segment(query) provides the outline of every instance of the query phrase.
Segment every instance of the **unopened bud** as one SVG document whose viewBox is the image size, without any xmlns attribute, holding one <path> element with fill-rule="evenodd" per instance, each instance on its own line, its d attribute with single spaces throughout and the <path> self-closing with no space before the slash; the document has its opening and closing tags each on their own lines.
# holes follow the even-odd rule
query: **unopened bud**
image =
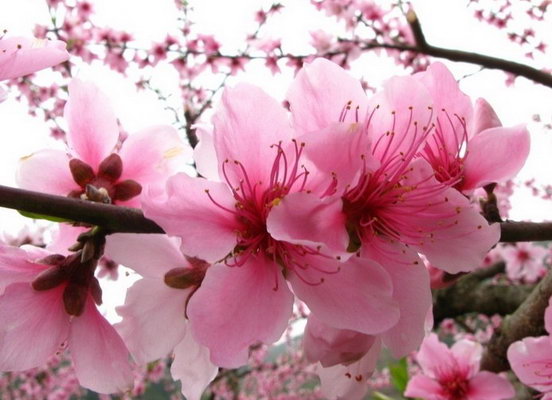
<svg viewBox="0 0 552 400">
<path fill-rule="evenodd" d="M 70 170 L 74 180 L 79 186 L 83 187 L 89 183 L 94 179 L 95 175 L 93 170 L 91 166 L 82 161 L 78 159 L 74 158 L 69 161 Z"/>
<path fill-rule="evenodd" d="M 115 154 L 111 154 L 102 161 L 99 166 L 98 171 L 98 176 L 106 179 L 111 182 L 115 182 L 121 176 L 123 168 L 123 164 L 121 159 L 119 155 Z"/>
<path fill-rule="evenodd" d="M 61 266 L 55 265 L 45 270 L 38 274 L 32 282 L 32 286 L 34 290 L 41 291 L 52 289 L 56 287 L 62 283 L 66 280 L 66 275 L 64 271 Z"/>
</svg>

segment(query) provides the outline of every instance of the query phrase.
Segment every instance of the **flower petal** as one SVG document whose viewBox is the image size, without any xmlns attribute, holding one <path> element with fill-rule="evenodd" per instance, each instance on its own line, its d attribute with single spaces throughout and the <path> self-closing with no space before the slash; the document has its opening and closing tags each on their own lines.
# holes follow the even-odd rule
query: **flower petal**
<svg viewBox="0 0 552 400">
<path fill-rule="evenodd" d="M 102 160 L 112 152 L 118 140 L 119 130 L 116 117 L 110 105 L 109 100 L 94 84 L 80 81 L 79 79 L 74 78 L 69 85 L 69 97 L 64 110 L 64 116 L 68 124 L 67 141 L 75 156 L 88 164 L 96 170 Z"/>
<path fill-rule="evenodd" d="M 425 375 L 431 378 L 439 380 L 442 374 L 450 370 L 455 370 L 456 365 L 456 361 L 453 354 L 444 343 L 440 342 L 436 334 L 432 333 L 427 337 L 425 338 L 416 356 L 416 360 L 421 367 Z"/>
<path fill-rule="evenodd" d="M 490 372 L 482 371 L 472 378 L 469 383 L 470 388 L 468 396 L 468 400 L 497 400 L 512 399 L 516 394 L 513 386 L 506 378 Z"/>
<path fill-rule="evenodd" d="M 462 183 L 462 190 L 472 190 L 493 182 L 501 182 L 515 176 L 524 165 L 529 153 L 530 147 L 530 137 L 526 127 L 521 125 L 509 128 L 494 128 L 486 130 L 473 138 L 468 144 L 468 151 L 464 161 L 464 179 Z"/>
<path fill-rule="evenodd" d="M 470 378 L 479 372 L 479 366 L 482 355 L 483 349 L 481 344 L 470 340 L 459 340 L 451 347 L 451 351 L 457 361 L 459 369 L 463 371 L 468 371 L 467 377 Z"/>
<path fill-rule="evenodd" d="M 483 98 L 478 98 L 475 103 L 474 120 L 473 118 L 471 131 L 476 135 L 483 131 L 487 129 L 494 128 L 503 126 L 501 122 L 491 105 Z"/>
<path fill-rule="evenodd" d="M 0 244 L 0 295 L 2 295 L 4 291 L 10 284 L 20 282 L 30 282 L 41 272 L 48 267 L 43 265 L 30 262 L 26 251 L 19 248 Z"/>
<path fill-rule="evenodd" d="M 321 391 L 328 399 L 337 400 L 345 399 L 350 400 L 360 400 L 364 398 L 369 387 L 369 379 L 372 375 L 381 350 L 381 341 L 377 339 L 368 353 L 360 360 L 354 363 L 347 365 L 338 365 L 327 368 L 320 367 L 317 371 L 321 381 Z"/>
<path fill-rule="evenodd" d="M 312 256 L 298 262 L 304 265 L 308 265 L 306 269 L 297 269 L 288 273 L 288 277 L 294 292 L 322 322 L 339 329 L 348 329 L 367 334 L 375 334 L 383 332 L 396 324 L 399 318 L 399 308 L 397 303 L 392 297 L 393 289 L 390 277 L 381 266 L 372 260 L 354 257 L 343 263 L 318 256 Z M 330 272 L 326 273 L 318 272 L 323 269 Z"/>
<path fill-rule="evenodd" d="M 267 230 L 274 239 L 315 248 L 322 245 L 321 253 L 345 258 L 351 255 L 346 252 L 349 239 L 345 226 L 345 216 L 341 211 L 343 206 L 340 197 L 329 197 L 322 199 L 315 195 L 303 192 L 297 192 L 286 196 L 275 206 L 271 210 L 267 219 Z"/>
<path fill-rule="evenodd" d="M 197 170 L 200 175 L 212 181 L 220 181 L 218 170 L 218 165 L 215 146 L 214 147 L 213 126 L 206 124 L 196 124 L 196 134 L 199 140 L 199 141 L 193 152 Z"/>
<path fill-rule="evenodd" d="M 134 180 L 144 187 L 154 184 L 160 185 L 164 185 L 167 178 L 179 169 L 186 165 L 186 162 L 191 161 L 191 148 L 184 143 L 180 138 L 178 132 L 171 126 L 160 125 L 147 128 L 131 135 L 124 141 L 119 154 L 123 162 L 123 171 L 119 181 L 130 179 Z"/>
<path fill-rule="evenodd" d="M 191 289 L 176 289 L 166 286 L 161 278 L 143 278 L 132 285 L 127 292 L 124 305 L 117 308 L 117 313 L 124 319 L 115 326 L 137 363 L 141 365 L 159 359 L 168 355 L 182 339 L 186 333 L 185 305 Z M 161 330 L 163 335 L 158 334 Z"/>
<path fill-rule="evenodd" d="M 349 330 L 337 329 L 325 324 L 316 318 L 315 314 L 311 313 L 308 318 L 303 340 L 305 355 L 310 362 L 319 362 L 325 368 L 340 364 L 348 364 L 359 360 L 369 351 L 374 344 L 376 337 Z"/>
<path fill-rule="evenodd" d="M 441 400 L 445 398 L 441 395 L 442 391 L 441 385 L 436 381 L 424 375 L 419 374 L 412 377 L 408 382 L 404 395 L 410 398 L 420 398 L 426 400 Z"/>
<path fill-rule="evenodd" d="M 168 234 L 180 237 L 182 241 L 182 249 L 185 254 L 211 262 L 219 260 L 229 254 L 236 244 L 236 235 L 235 230 L 238 225 L 232 211 L 235 206 L 235 201 L 225 183 L 211 182 L 201 178 L 192 178 L 182 172 L 168 179 L 167 188 L 167 194 L 155 197 L 143 196 L 143 207 L 145 215 L 158 223 Z"/>
<path fill-rule="evenodd" d="M 45 365 L 48 359 L 56 353 L 68 337 L 70 316 L 64 310 L 62 299 L 63 287 L 58 287 L 50 290 L 40 291 L 33 290 L 29 283 L 16 283 L 8 286 L 0 300 L 0 319 L 2 323 L 0 327 L 0 371 L 15 371 L 24 370 Z M 32 343 L 32 352 L 28 349 Z"/>
<path fill-rule="evenodd" d="M 552 373 L 552 348 L 551 341 L 549 336 L 542 336 L 540 337 L 527 337 L 520 341 L 517 341 L 510 345 L 507 352 L 507 357 L 513 372 L 522 383 L 542 392 L 547 392 L 551 391 L 550 380 Z"/>
<path fill-rule="evenodd" d="M 144 277 L 150 277 L 162 280 L 165 273 L 174 268 L 180 268 L 185 267 L 189 264 L 181 252 L 179 239 L 160 234 L 115 234 L 109 236 L 105 246 L 105 254 L 116 262 L 134 270 Z"/>
<path fill-rule="evenodd" d="M 200 400 L 202 394 L 210 383 L 217 375 L 219 368 L 210 362 L 208 349 L 198 344 L 193 338 L 189 330 L 184 337 L 174 350 L 174 360 L 170 369 L 173 379 L 181 381 L 181 391 L 187 400 Z"/>
<path fill-rule="evenodd" d="M 345 70 L 334 63 L 323 58 L 317 58 L 311 63 L 306 65 L 299 71 L 286 96 L 290 104 L 294 125 L 300 134 L 311 132 L 326 128 L 331 124 L 340 121 L 343 112 L 349 107 L 345 120 L 349 123 L 360 122 L 356 119 L 357 115 L 362 121 L 365 116 L 367 104 L 367 97 L 359 81 L 348 74 Z"/>
<path fill-rule="evenodd" d="M 56 65 L 69 59 L 69 55 L 65 49 L 65 43 L 59 40 L 33 39 L 21 37 L 0 38 L 0 81 L 24 76 L 43 69 Z"/>
<path fill-rule="evenodd" d="M 235 185 L 243 178 L 243 171 L 234 161 L 240 162 L 247 173 L 250 182 L 262 182 L 266 184 L 270 178 L 274 160 L 278 150 L 273 146 L 281 142 L 284 147 L 288 145 L 293 137 L 293 131 L 286 112 L 282 106 L 262 90 L 254 86 L 245 84 L 240 84 L 233 88 L 225 89 L 221 105 L 213 116 L 214 134 L 214 140 L 219 166 L 219 176 L 223 176 L 222 166 L 225 159 L 230 161 L 227 165 L 227 174 Z"/>
<path fill-rule="evenodd" d="M 82 386 L 100 393 L 107 393 L 124 392 L 132 387 L 134 378 L 130 365 L 128 350 L 120 337 L 108 321 L 100 314 L 90 296 L 86 302 L 84 313 L 80 316 L 72 319 L 69 340 L 69 346 L 77 379 Z"/>
<path fill-rule="evenodd" d="M 397 323 L 381 335 L 384 343 L 391 351 L 394 358 L 401 358 L 418 348 L 425 335 L 426 318 L 432 304 L 432 299 L 427 270 L 416 253 L 407 247 L 382 241 L 380 242 L 363 245 L 362 253 L 365 257 L 369 257 L 380 264 L 390 276 L 393 287 L 393 299 L 398 302 L 400 317 Z"/>
<path fill-rule="evenodd" d="M 192 332 L 197 341 L 209 348 L 212 362 L 216 365 L 227 368 L 239 367 L 247 362 L 249 346 L 259 342 L 271 343 L 277 340 L 284 331 L 292 312 L 293 297 L 275 264 L 261 256 L 257 257 L 252 256 L 242 267 L 230 267 L 218 263 L 208 269 L 203 283 L 190 300 L 188 306 L 188 315 Z"/>
<path fill-rule="evenodd" d="M 73 179 L 69 167 L 69 158 L 65 152 L 58 150 L 42 150 L 20 159 L 16 175 L 16 180 L 19 187 L 26 189 L 64 196 L 68 195 L 73 190 L 81 189 Z"/>
</svg>

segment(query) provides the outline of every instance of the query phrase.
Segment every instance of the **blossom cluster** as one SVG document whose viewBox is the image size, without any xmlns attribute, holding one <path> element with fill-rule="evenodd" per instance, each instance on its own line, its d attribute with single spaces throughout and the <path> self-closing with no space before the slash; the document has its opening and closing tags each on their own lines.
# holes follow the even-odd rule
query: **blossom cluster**
<svg viewBox="0 0 552 400">
<path fill-rule="evenodd" d="M 367 98 L 361 83 L 332 61 L 317 58 L 299 71 L 286 96 L 285 107 L 258 87 L 243 83 L 226 89 L 210 123 L 202 125 L 194 159 L 199 177 L 180 172 L 190 159 L 175 129 L 159 125 L 121 139 L 117 121 L 106 97 L 92 84 L 73 78 L 63 113 L 68 126 L 66 151 L 43 150 L 22 158 L 18 173 L 20 187 L 96 202 L 138 207 L 165 230 L 167 235 L 107 234 L 99 228 L 63 227 L 56 241 L 45 248 L 0 246 L 0 371 L 18 371 L 40 366 L 62 349 L 69 349 L 79 384 L 104 394 L 129 390 L 133 383 L 132 362 L 144 364 L 174 353 L 171 373 L 188 399 L 198 399 L 221 368 L 237 368 L 246 364 L 252 347 L 276 342 L 287 329 L 297 299 L 310 310 L 303 344 L 307 359 L 316 365 L 324 394 L 331 398 L 361 399 L 384 346 L 398 359 L 418 348 L 432 322 L 430 280 L 422 256 L 434 267 L 451 274 L 473 271 L 499 239 L 499 225 L 489 223 L 469 199 L 476 189 L 511 178 L 522 168 L 529 151 L 529 134 L 524 126 L 504 127 L 485 99 L 472 103 L 443 64 L 436 63 L 416 75 L 391 78 L 380 91 Z M 98 310 L 103 293 L 95 271 L 103 254 L 143 276 L 127 292 L 125 304 L 117 309 L 123 320 L 113 327 Z M 463 379 L 496 383 L 499 378 L 470 369 L 465 359 L 455 363 L 464 372 Z M 25 351 L 32 341 L 34 351 Z"/>
</svg>

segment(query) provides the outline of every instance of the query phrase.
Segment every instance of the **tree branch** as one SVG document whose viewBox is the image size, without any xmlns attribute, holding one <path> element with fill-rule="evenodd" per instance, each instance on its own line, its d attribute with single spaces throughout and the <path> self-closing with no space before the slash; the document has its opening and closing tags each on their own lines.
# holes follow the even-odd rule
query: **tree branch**
<svg viewBox="0 0 552 400">
<path fill-rule="evenodd" d="M 538 284 L 528 297 L 514 313 L 503 320 L 500 327 L 496 329 L 487 346 L 481 362 L 481 369 L 497 372 L 508 370 L 510 367 L 506 356 L 509 345 L 514 342 L 530 336 L 540 336 L 546 333 L 544 329 L 544 312 L 552 295 L 552 273 L 549 272 Z"/>
<path fill-rule="evenodd" d="M 487 279 L 505 270 L 504 262 L 500 262 L 492 266 L 478 270 L 462 277 L 452 286 L 434 291 L 433 297 L 434 309 L 433 307 L 434 320 L 436 324 L 447 318 L 453 318 L 467 313 L 474 312 L 490 316 L 495 314 L 506 315 L 514 313 L 532 291 L 535 285 L 514 285 L 494 284 Z"/>
<path fill-rule="evenodd" d="M 164 233 L 163 229 L 153 221 L 144 217 L 140 209 L 98 203 L 15 188 L 0 185 L 0 207 L 65 219 L 77 222 L 100 226 L 110 233 L 118 232 L 123 233 Z M 552 240 L 552 222 L 544 222 L 540 223 L 508 221 L 501 223 L 501 242 L 540 241 Z"/>
<path fill-rule="evenodd" d="M 163 229 L 153 221 L 144 217 L 142 212 L 138 209 L 99 203 L 19 189 L 0 185 L 0 207 L 2 207 L 64 219 L 103 227 L 110 233 L 116 232 L 127 233 L 164 233 Z"/>
</svg>

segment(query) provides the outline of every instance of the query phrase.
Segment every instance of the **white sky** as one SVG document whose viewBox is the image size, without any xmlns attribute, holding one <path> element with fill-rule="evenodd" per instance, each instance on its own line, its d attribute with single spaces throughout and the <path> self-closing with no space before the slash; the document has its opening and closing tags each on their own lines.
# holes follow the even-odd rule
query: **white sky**
<svg viewBox="0 0 552 400">
<path fill-rule="evenodd" d="M 536 176 L 541 184 L 552 183 L 552 169 L 550 165 L 550 151 L 552 147 L 552 133 L 540 129 L 539 125 L 532 122 L 532 115 L 540 113 L 544 121 L 552 121 L 552 89 L 532 84 L 524 79 L 517 79 L 514 87 L 505 88 L 505 74 L 493 71 L 482 71 L 461 81 L 461 88 L 473 98 L 484 97 L 493 105 L 505 126 L 527 122 L 532 135 L 533 143 L 530 157 L 518 180 L 526 180 Z M 506 40 L 505 34 L 473 20 L 473 9 L 466 10 L 466 0 L 413 0 L 414 7 L 420 19 L 428 42 L 440 46 L 478 52 L 524 62 L 522 49 Z M 96 10 L 96 22 L 132 32 L 136 39 L 145 43 L 163 40 L 167 33 L 177 29 L 174 0 L 91 0 Z M 131 133 L 149 125 L 173 122 L 173 117 L 150 91 L 137 92 L 132 81 L 100 65 L 83 65 L 77 72 L 81 78 L 92 80 L 108 94 L 123 126 Z M 49 130 L 37 119 L 29 118 L 24 107 L 11 98 L 0 105 L 2 128 L 0 142 L 0 184 L 14 186 L 14 173 L 18 158 L 34 151 L 48 147 L 64 147 L 47 137 Z M 189 0 L 195 8 L 196 31 L 213 34 L 223 40 L 223 51 L 234 52 L 243 46 L 244 35 L 253 31 L 256 25 L 251 17 L 261 4 L 271 4 L 255 0 Z M 262 37 L 283 37 L 284 49 L 305 53 L 311 51 L 309 31 L 322 28 L 334 32 L 336 24 L 314 12 L 309 0 L 293 0 L 285 3 L 286 7 L 263 31 Z M 9 30 L 10 34 L 30 36 L 35 23 L 45 24 L 50 20 L 44 0 L 0 0 L 0 28 Z M 514 208 L 510 216 L 514 219 L 552 220 L 552 202 L 540 201 L 522 192 L 513 199 Z M 259 85 L 276 97 L 282 99 L 292 78 L 290 73 L 274 77 L 263 68 L 252 66 L 240 79 Z M 351 72 L 360 77 L 364 75 L 374 84 L 400 71 L 391 61 L 371 54 Z M 179 106 L 176 72 L 169 67 L 161 67 L 153 73 L 152 84 L 172 96 L 173 105 Z M 1 230 L 16 232 L 24 219 L 12 211 L 0 210 Z M 476 72 L 479 68 L 470 64 L 447 63 L 457 78 Z M 533 65 L 539 67 L 552 65 L 551 53 L 534 61 Z M 536 34 L 546 39 L 552 37 L 552 23 Z M 104 291 L 116 293 L 119 287 L 104 286 Z"/>
</svg>

